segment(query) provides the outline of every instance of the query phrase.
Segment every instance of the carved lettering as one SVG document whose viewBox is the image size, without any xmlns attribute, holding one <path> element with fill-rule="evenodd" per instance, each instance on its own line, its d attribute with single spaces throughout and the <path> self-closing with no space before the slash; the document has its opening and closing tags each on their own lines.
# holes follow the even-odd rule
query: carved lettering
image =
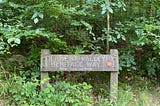
<svg viewBox="0 0 160 106">
<path fill-rule="evenodd" d="M 110 55 L 48 55 L 50 56 L 46 56 L 45 60 L 47 60 L 43 64 L 47 65 L 45 71 L 51 71 L 49 70 L 58 71 L 116 71 L 118 70 L 118 66 L 117 59 L 119 58 L 114 58 Z"/>
</svg>

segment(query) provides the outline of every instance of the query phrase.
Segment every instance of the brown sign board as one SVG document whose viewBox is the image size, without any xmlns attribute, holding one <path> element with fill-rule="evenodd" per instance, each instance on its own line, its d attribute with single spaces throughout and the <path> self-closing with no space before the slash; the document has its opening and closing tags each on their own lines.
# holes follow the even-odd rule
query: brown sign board
<svg viewBox="0 0 160 106">
<path fill-rule="evenodd" d="M 41 61 L 42 65 L 41 70 L 44 71 L 118 71 L 118 53 L 117 55 L 113 54 L 109 54 L 107 55 L 47 55 L 43 56 Z"/>
<path fill-rule="evenodd" d="M 118 60 L 118 52 L 116 49 L 112 49 L 110 50 L 110 54 L 102 55 L 65 55 L 60 54 L 56 55 L 50 54 L 50 51 L 47 49 L 43 49 L 41 52 L 41 81 L 44 81 L 47 77 L 48 79 L 48 71 L 85 71 L 109 71 L 110 73 L 110 97 L 113 101 L 113 99 L 117 100 L 118 94 L 118 69 L 119 65 Z M 46 81 L 45 83 L 41 83 L 41 88 L 44 88 L 48 82 Z"/>
</svg>

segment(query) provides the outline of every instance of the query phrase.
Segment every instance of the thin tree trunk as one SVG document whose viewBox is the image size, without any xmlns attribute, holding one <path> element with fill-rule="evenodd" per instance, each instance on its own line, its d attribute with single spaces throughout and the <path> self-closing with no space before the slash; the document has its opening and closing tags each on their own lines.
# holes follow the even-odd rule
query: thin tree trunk
<svg viewBox="0 0 160 106">
<path fill-rule="evenodd" d="M 110 23 L 110 15 L 108 10 L 107 13 L 107 28 L 108 32 L 107 36 L 108 39 L 109 38 L 110 34 L 109 35 Z M 109 53 L 110 45 L 109 46 L 109 41 L 107 38 L 106 42 L 106 52 Z M 109 3 L 109 0 L 106 1 Z"/>
</svg>

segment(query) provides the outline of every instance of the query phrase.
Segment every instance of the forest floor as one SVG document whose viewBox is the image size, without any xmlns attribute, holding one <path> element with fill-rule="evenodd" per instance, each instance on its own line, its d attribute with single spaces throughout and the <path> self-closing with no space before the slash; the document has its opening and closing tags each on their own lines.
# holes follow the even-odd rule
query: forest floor
<svg viewBox="0 0 160 106">
<path fill-rule="evenodd" d="M 124 99 L 118 98 L 121 100 L 118 100 L 118 106 L 160 106 L 160 82 L 156 79 L 151 79 L 144 77 L 135 76 L 131 75 L 131 77 L 128 77 L 124 76 L 127 78 L 122 78 L 124 79 L 120 81 L 119 86 L 120 84 L 119 89 L 123 89 L 124 90 L 123 92 L 119 91 L 119 96 L 123 95 L 127 97 L 122 98 Z M 129 99 L 130 100 L 125 100 L 125 99 Z"/>
</svg>

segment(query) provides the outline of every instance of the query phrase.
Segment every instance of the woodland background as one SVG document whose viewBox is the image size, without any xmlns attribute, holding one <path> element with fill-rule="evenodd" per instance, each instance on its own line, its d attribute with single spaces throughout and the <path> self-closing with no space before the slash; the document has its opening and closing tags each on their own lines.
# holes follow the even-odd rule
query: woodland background
<svg viewBox="0 0 160 106">
<path fill-rule="evenodd" d="M 129 104 L 135 106 L 146 106 L 152 97 L 153 101 L 159 100 L 158 94 L 160 94 L 159 81 L 160 83 L 160 20 L 160 0 L 109 0 L 111 1 L 103 0 L 0 0 L 0 66 L 0 96 L 2 101 L 9 105 L 28 106 L 38 106 L 42 105 L 49 106 L 59 105 L 66 106 L 79 106 L 84 105 L 88 106 L 93 105 L 110 105 L 126 106 Z M 108 47 L 114 49 L 118 49 L 120 58 L 119 86 L 119 98 L 118 102 L 107 100 L 108 94 L 106 90 L 108 87 L 107 83 L 108 73 L 104 72 L 62 72 L 50 73 L 50 85 L 44 90 L 40 91 L 39 87 L 40 71 L 40 53 L 41 49 L 49 49 L 54 54 L 106 54 L 107 48 Z M 110 12 L 110 30 L 107 29 L 107 13 Z M 155 91 L 151 97 L 144 91 Z M 109 45 L 106 45 L 106 41 L 109 41 Z M 137 94 L 138 90 L 143 91 Z M 157 101 L 154 106 L 158 105 Z"/>
</svg>

